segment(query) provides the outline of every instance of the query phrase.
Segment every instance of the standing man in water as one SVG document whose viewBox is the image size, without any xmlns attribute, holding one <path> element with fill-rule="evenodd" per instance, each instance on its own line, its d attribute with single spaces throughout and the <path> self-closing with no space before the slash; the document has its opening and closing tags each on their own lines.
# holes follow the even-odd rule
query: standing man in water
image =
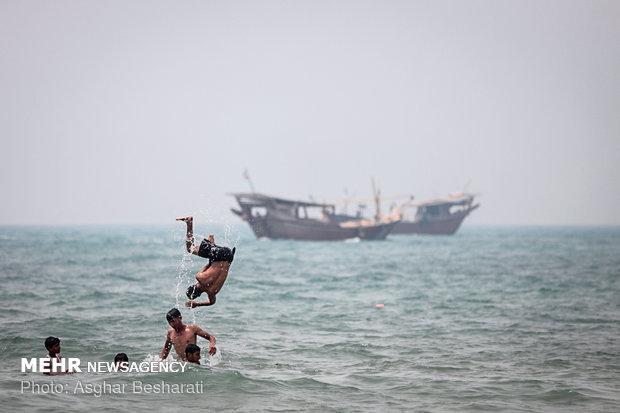
<svg viewBox="0 0 620 413">
<path fill-rule="evenodd" d="M 186 354 L 186 348 L 190 345 L 196 345 L 197 336 L 203 337 L 209 341 L 208 351 L 210 355 L 215 355 L 217 350 L 215 346 L 216 342 L 215 337 L 206 332 L 196 325 L 185 325 L 182 320 L 182 316 L 180 312 L 177 308 L 173 308 L 167 313 L 166 317 L 169 324 L 172 328 L 168 330 L 165 344 L 161 354 L 162 361 L 168 357 L 171 347 L 174 346 L 177 356 L 179 360 L 187 361 Z"/>
<path fill-rule="evenodd" d="M 230 266 L 233 260 L 236 248 L 232 249 L 215 245 L 213 234 L 209 235 L 208 239 L 204 239 L 199 247 L 195 245 L 193 231 L 193 216 L 178 217 L 176 221 L 183 221 L 187 224 L 186 244 L 187 252 L 209 259 L 209 263 L 200 271 L 196 275 L 197 283 L 191 286 L 187 289 L 186 294 L 190 301 L 186 302 L 186 306 L 192 308 L 200 306 L 209 306 L 215 304 L 216 299 L 216 295 L 221 289 L 227 277 Z M 192 301 L 199 296 L 205 291 L 209 299 L 201 303 Z"/>
</svg>

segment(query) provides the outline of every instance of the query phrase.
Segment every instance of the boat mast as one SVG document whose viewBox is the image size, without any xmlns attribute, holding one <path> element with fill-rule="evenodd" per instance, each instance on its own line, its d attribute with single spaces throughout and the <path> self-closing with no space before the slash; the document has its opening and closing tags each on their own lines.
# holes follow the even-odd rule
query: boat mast
<svg viewBox="0 0 620 413">
<path fill-rule="evenodd" d="M 252 192 L 253 193 L 255 193 L 255 188 L 254 190 L 253 184 L 249 175 L 247 168 L 244 171 L 243 177 L 247 180 L 249 185 Z"/>
<path fill-rule="evenodd" d="M 375 217 L 377 221 L 380 221 L 381 217 L 380 204 L 380 190 L 376 188 L 374 177 L 371 178 L 371 179 L 374 198 L 376 206 L 376 213 Z"/>
</svg>

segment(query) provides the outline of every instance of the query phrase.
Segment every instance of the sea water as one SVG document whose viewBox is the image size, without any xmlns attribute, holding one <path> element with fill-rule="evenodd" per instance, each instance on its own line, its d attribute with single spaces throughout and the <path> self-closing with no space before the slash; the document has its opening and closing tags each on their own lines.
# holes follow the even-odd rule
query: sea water
<svg viewBox="0 0 620 413">
<path fill-rule="evenodd" d="M 218 244 L 238 247 L 227 281 L 214 306 L 186 309 L 184 292 L 206 261 L 184 253 L 184 226 L 178 225 L 155 227 L 0 227 L 0 305 L 2 309 L 0 349 L 0 402 L 4 411 L 132 411 L 149 410 L 184 411 L 193 407 L 209 411 L 445 412 L 490 411 L 533 412 L 620 412 L 620 228 L 496 227 L 464 227 L 454 236 L 389 236 L 386 241 L 312 242 L 256 240 L 246 227 L 202 228 L 197 221 L 196 232 L 203 236 L 213 231 Z M 21 370 L 21 358 L 43 357 L 46 353 L 43 342 L 48 335 L 60 337 L 63 357 L 76 357 L 85 362 L 111 362 L 117 352 L 126 352 L 131 362 L 158 362 L 167 334 L 166 311 L 179 306 L 186 324 L 196 324 L 217 338 L 218 354 L 210 358 L 207 341 L 201 338 L 202 366 L 190 366 L 183 372 L 80 373 L 53 377 Z M 195 392 L 173 392 L 171 388 L 196 384 Z"/>
</svg>

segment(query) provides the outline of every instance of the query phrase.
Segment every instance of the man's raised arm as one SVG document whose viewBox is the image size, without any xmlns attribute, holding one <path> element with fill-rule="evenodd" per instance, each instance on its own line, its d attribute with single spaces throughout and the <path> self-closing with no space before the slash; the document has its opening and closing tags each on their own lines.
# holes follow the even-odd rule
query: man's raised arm
<svg viewBox="0 0 620 413">
<path fill-rule="evenodd" d="M 208 351 L 210 355 L 215 355 L 217 351 L 216 346 L 215 348 L 216 341 L 215 337 L 211 335 L 197 326 L 193 326 L 195 327 L 194 333 L 210 341 L 209 348 L 208 346 Z"/>
</svg>

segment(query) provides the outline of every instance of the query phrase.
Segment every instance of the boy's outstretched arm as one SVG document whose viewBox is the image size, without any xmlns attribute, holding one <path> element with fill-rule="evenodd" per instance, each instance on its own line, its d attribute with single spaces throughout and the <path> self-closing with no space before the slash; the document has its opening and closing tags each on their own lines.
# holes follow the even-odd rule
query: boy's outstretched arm
<svg viewBox="0 0 620 413">
<path fill-rule="evenodd" d="M 201 306 L 210 306 L 214 304 L 216 300 L 215 296 L 210 296 L 208 301 L 202 302 L 197 302 L 192 300 L 188 301 L 185 303 L 186 307 L 193 308 Z"/>
</svg>

